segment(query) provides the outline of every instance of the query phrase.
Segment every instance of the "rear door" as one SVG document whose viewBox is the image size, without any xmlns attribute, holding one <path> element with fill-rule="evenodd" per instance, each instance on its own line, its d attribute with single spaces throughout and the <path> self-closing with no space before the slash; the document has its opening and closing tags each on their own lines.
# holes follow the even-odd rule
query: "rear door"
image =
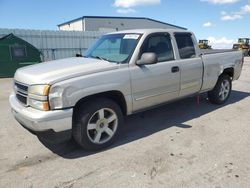
<svg viewBox="0 0 250 188">
<path fill-rule="evenodd" d="M 131 82 L 133 99 L 133 110 L 135 111 L 156 105 L 160 104 L 178 97 L 179 91 L 180 78 L 180 74 L 178 64 L 175 59 L 173 48 L 170 35 L 167 33 L 155 33 L 148 36 L 145 40 L 141 48 L 139 55 L 139 60 L 143 53 L 148 52 L 153 52 L 157 54 L 158 60 L 157 64 L 149 65 L 143 65 L 139 66 L 135 65 L 130 65 Z"/>
<path fill-rule="evenodd" d="M 179 96 L 181 97 L 186 96 L 197 93 L 200 91 L 202 85 L 203 71 L 203 63 L 199 53 L 198 55 L 196 52 L 196 49 L 194 45 L 195 43 L 195 39 L 192 35 L 191 33 L 186 32 L 183 32 L 179 33 L 175 33 L 175 37 L 179 54 L 179 64 L 181 73 L 180 86 L 180 92 Z"/>
</svg>

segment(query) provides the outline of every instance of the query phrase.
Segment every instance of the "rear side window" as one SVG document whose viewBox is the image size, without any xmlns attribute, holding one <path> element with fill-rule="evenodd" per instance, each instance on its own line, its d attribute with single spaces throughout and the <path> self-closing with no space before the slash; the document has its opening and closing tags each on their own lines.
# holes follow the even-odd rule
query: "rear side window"
<svg viewBox="0 0 250 188">
<path fill-rule="evenodd" d="M 141 51 L 141 54 L 147 52 L 152 52 L 156 54 L 159 62 L 174 60 L 174 55 L 172 47 L 171 40 L 169 34 L 162 33 L 156 34 L 154 34 L 147 39 L 144 44 Z"/>
<path fill-rule="evenodd" d="M 192 39 L 191 34 L 187 33 L 176 33 L 175 36 L 179 52 L 181 60 L 182 59 L 194 58 L 196 56 L 195 51 L 194 44 Z"/>
</svg>

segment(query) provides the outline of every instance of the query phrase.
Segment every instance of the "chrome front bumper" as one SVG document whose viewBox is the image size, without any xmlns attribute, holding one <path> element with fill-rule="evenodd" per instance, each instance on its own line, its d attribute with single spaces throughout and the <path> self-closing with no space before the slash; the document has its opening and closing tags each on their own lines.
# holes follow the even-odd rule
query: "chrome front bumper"
<svg viewBox="0 0 250 188">
<path fill-rule="evenodd" d="M 14 116 L 17 121 L 25 127 L 30 130 L 40 132 L 49 130 L 53 130 L 55 132 L 60 132 L 70 130 L 72 129 L 72 121 L 73 109 L 60 110 L 48 111 L 41 111 L 30 107 L 26 107 L 19 103 L 17 99 L 13 93 L 9 98 L 9 101 L 12 109 L 11 109 Z"/>
</svg>

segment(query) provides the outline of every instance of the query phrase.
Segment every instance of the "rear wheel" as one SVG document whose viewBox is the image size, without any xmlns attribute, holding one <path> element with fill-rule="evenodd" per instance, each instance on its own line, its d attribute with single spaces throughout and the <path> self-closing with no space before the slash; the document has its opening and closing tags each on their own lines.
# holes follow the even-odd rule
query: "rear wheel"
<svg viewBox="0 0 250 188">
<path fill-rule="evenodd" d="M 76 114 L 74 118 L 73 129 L 73 136 L 77 143 L 85 149 L 90 150 L 98 150 L 106 147 L 112 144 L 117 137 L 119 133 L 121 127 L 123 123 L 123 116 L 120 107 L 113 101 L 109 99 L 105 98 L 99 98 L 92 101 L 93 102 L 88 102 L 81 105 Z"/>
<path fill-rule="evenodd" d="M 232 82 L 230 76 L 226 75 L 227 74 L 222 74 L 219 78 L 216 84 L 216 85 L 213 90 L 208 92 L 208 96 L 211 103 L 216 104 L 221 104 L 225 103 L 228 99 L 230 95 L 232 86 Z"/>
</svg>

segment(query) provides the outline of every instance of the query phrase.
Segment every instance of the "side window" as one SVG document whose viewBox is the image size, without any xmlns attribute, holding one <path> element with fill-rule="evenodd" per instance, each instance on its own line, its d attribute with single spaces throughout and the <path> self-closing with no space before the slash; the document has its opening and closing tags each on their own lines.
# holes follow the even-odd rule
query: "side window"
<svg viewBox="0 0 250 188">
<path fill-rule="evenodd" d="M 156 54 L 159 62 L 174 60 L 174 55 L 170 37 L 168 34 L 156 34 L 151 36 L 150 36 L 144 44 L 142 49 L 141 54 L 147 52 L 152 52 Z"/>
<path fill-rule="evenodd" d="M 182 59 L 194 58 L 196 56 L 195 51 L 194 44 L 192 39 L 191 34 L 187 33 L 179 33 L 175 34 L 175 36 L 179 52 L 181 60 Z"/>
</svg>

